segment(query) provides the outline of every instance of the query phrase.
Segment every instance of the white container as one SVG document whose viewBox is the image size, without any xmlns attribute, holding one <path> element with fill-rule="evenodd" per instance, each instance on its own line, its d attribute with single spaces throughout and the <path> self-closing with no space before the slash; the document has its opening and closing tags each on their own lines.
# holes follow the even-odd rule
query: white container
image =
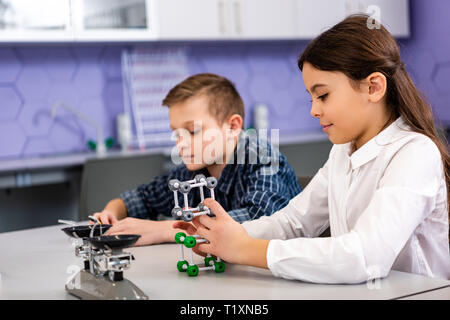
<svg viewBox="0 0 450 320">
<path fill-rule="evenodd" d="M 129 114 L 125 113 L 122 113 L 117 115 L 117 127 L 118 141 L 121 147 L 122 151 L 124 151 L 128 150 L 130 145 L 132 141 L 132 137 L 131 118 Z"/>
<path fill-rule="evenodd" d="M 259 135 L 259 130 L 267 130 L 269 127 L 269 111 L 267 105 L 260 103 L 256 105 L 255 106 L 253 111 L 254 113 L 254 125 L 255 129 L 258 133 Z"/>
</svg>

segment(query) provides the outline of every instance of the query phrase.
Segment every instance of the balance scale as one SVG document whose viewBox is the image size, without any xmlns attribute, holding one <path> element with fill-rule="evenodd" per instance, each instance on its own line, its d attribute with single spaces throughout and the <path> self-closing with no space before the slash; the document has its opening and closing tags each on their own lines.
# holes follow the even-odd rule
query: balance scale
<svg viewBox="0 0 450 320">
<path fill-rule="evenodd" d="M 94 224 L 68 227 L 61 229 L 70 237 L 83 240 L 75 248 L 75 256 L 83 258 L 84 264 L 84 269 L 80 271 L 65 285 L 65 289 L 71 294 L 81 299 L 122 300 L 147 300 L 148 296 L 132 282 L 123 278 L 123 271 L 129 268 L 134 256 L 130 253 L 122 251 L 125 248 L 134 245 L 141 235 L 120 235 L 104 236 L 103 233 L 109 229 L 111 225 Z"/>
</svg>

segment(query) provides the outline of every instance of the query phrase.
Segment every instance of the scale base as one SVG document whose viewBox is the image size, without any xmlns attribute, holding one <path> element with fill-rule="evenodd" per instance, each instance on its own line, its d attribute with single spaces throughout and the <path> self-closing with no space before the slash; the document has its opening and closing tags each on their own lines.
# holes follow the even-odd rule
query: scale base
<svg viewBox="0 0 450 320">
<path fill-rule="evenodd" d="M 89 271 L 81 270 L 74 278 L 65 285 L 66 290 L 71 294 L 81 299 L 92 300 L 148 300 L 148 296 L 146 294 L 130 281 L 126 279 L 119 281 L 111 281 L 107 276 L 94 276 Z"/>
</svg>

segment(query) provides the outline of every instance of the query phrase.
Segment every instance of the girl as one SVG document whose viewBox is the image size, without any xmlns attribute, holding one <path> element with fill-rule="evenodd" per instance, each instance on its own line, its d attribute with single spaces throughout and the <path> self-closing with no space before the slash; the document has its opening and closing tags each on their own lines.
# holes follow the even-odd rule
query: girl
<svg viewBox="0 0 450 320">
<path fill-rule="evenodd" d="M 216 214 L 216 218 L 202 216 L 194 220 L 194 226 L 180 222 L 175 224 L 191 233 L 197 233 L 210 241 L 198 245 L 197 253 L 209 253 L 231 262 L 270 269 L 275 276 L 319 283 L 358 283 L 387 276 L 391 269 L 434 277 L 450 278 L 450 266 L 448 224 L 450 161 L 447 146 L 439 139 L 435 128 L 431 109 L 421 96 L 408 75 L 401 60 L 398 45 L 385 28 L 368 29 L 366 15 L 353 15 L 320 35 L 309 44 L 298 61 L 305 85 L 312 98 L 311 115 L 317 118 L 334 145 L 326 163 L 317 173 L 303 192 L 292 199 L 287 206 L 269 217 L 263 217 L 241 225 L 230 218 L 217 202 L 207 198 L 204 202 Z M 328 226 L 332 232 L 330 238 L 317 238 Z"/>
</svg>

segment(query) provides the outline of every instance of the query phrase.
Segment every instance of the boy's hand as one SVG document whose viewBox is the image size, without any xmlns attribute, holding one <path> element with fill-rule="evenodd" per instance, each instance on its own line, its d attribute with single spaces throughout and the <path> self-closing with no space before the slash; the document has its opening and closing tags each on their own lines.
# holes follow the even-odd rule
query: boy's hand
<svg viewBox="0 0 450 320">
<path fill-rule="evenodd" d="M 107 210 L 103 210 L 102 212 L 98 212 L 92 215 L 97 219 L 103 224 L 114 224 L 119 221 L 118 220 L 115 213 L 113 211 Z M 90 224 L 93 224 L 92 220 L 91 222 L 90 220 Z"/>
<path fill-rule="evenodd" d="M 97 219 L 103 224 L 114 224 L 120 220 L 126 218 L 127 212 L 125 204 L 123 200 L 119 198 L 117 198 L 108 202 L 103 211 L 95 213 L 93 216 Z"/>
<path fill-rule="evenodd" d="M 194 225 L 188 222 L 180 221 L 175 221 L 177 222 L 173 223 L 173 228 L 176 228 L 181 229 L 185 231 L 190 235 L 194 235 L 197 234 L 196 227 L 194 227 Z"/>
<path fill-rule="evenodd" d="M 154 244 L 166 242 L 174 242 L 175 233 L 182 230 L 177 230 L 172 227 L 174 221 L 155 221 L 128 217 L 117 222 L 104 234 L 107 235 L 134 234 L 139 234 L 141 236 L 135 245 L 138 246 Z"/>
</svg>

